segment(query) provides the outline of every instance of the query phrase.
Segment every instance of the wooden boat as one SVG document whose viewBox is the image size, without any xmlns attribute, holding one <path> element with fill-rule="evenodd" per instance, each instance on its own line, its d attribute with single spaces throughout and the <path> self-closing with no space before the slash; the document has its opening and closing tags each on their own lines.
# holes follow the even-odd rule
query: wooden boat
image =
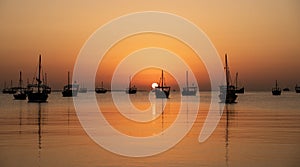
<svg viewBox="0 0 300 167">
<path fill-rule="evenodd" d="M 182 96 L 195 96 L 197 91 L 197 87 L 194 86 L 190 87 L 189 88 L 188 79 L 188 71 L 186 71 L 186 87 L 184 87 L 182 92 Z"/>
<path fill-rule="evenodd" d="M 107 88 L 106 90 L 103 85 L 103 80 L 101 83 L 101 87 L 97 88 L 95 88 L 95 92 L 98 93 L 103 94 L 107 92 Z"/>
<path fill-rule="evenodd" d="M 131 77 L 129 77 L 129 87 L 124 91 L 128 94 L 136 94 L 137 90 L 138 89 L 134 86 L 136 85 L 132 86 L 131 85 Z"/>
<path fill-rule="evenodd" d="M 244 87 L 239 88 L 238 85 L 238 73 L 236 73 L 235 84 L 236 82 L 235 88 L 235 92 L 239 94 L 244 94 Z"/>
<path fill-rule="evenodd" d="M 68 70 L 68 81 L 67 85 L 64 86 L 62 93 L 63 97 L 72 97 L 77 96 L 79 88 L 79 85 L 75 83 L 74 84 L 70 84 L 70 73 Z"/>
<path fill-rule="evenodd" d="M 281 88 L 278 87 L 277 81 L 276 79 L 276 84 L 274 88 L 272 88 L 272 94 L 277 96 L 280 95 L 281 95 Z"/>
<path fill-rule="evenodd" d="M 163 69 L 162 71 L 161 82 L 158 83 L 160 84 L 156 87 L 155 87 L 154 91 L 155 91 L 156 98 L 169 98 L 170 90 L 170 86 L 165 86 L 164 83 Z"/>
<path fill-rule="evenodd" d="M 236 94 L 235 85 L 234 87 L 231 83 L 230 77 L 230 73 L 228 64 L 227 59 L 227 54 L 225 54 L 225 69 L 226 81 L 226 85 L 224 85 L 220 86 L 220 93 L 219 97 L 221 101 L 221 102 L 226 103 L 236 103 L 237 96 Z"/>
<path fill-rule="evenodd" d="M 300 93 L 300 85 L 299 87 L 296 83 L 295 89 L 296 93 Z"/>
<path fill-rule="evenodd" d="M 39 103 L 43 102 L 47 102 L 48 94 L 46 90 L 44 85 L 42 85 L 41 74 L 41 55 L 39 55 L 38 73 L 38 75 L 35 80 L 36 80 L 36 84 L 29 84 L 27 87 L 28 102 L 35 102 Z"/>
<path fill-rule="evenodd" d="M 22 72 L 20 70 L 19 79 L 19 86 L 15 94 L 13 95 L 15 100 L 26 100 L 27 96 L 25 89 L 27 88 L 23 88 Z"/>
</svg>

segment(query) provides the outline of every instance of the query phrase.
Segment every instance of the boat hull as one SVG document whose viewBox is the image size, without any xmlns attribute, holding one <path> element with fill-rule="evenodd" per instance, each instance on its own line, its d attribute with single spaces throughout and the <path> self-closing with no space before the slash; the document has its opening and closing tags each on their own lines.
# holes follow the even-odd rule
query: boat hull
<svg viewBox="0 0 300 167">
<path fill-rule="evenodd" d="M 235 93 L 242 94 L 244 94 L 244 86 L 243 88 L 237 89 L 236 88 Z"/>
<path fill-rule="evenodd" d="M 228 88 L 228 90 L 226 86 L 221 86 L 220 89 L 220 93 L 219 97 L 221 101 L 221 103 L 225 103 L 229 104 L 232 103 L 236 103 L 237 95 L 236 96 L 236 91 L 233 86 L 229 86 Z"/>
<path fill-rule="evenodd" d="M 130 89 L 126 89 L 126 94 L 136 94 L 137 93 L 137 89 L 132 88 Z"/>
<path fill-rule="evenodd" d="M 182 91 L 182 96 L 195 96 L 196 95 L 196 91 Z"/>
<path fill-rule="evenodd" d="M 27 96 L 27 94 L 23 93 L 17 93 L 13 95 L 15 100 L 26 100 Z"/>
<path fill-rule="evenodd" d="M 69 84 L 65 86 L 64 85 L 64 90 L 62 92 L 62 96 L 65 97 L 73 97 L 77 96 L 79 87 L 79 85 L 75 84 Z"/>
<path fill-rule="evenodd" d="M 102 88 L 96 88 L 95 91 L 96 93 L 100 94 L 104 94 L 108 91 L 106 89 Z"/>
<path fill-rule="evenodd" d="M 169 98 L 170 91 L 170 87 L 166 87 L 162 88 L 157 87 L 155 90 L 156 99 L 157 98 Z"/>
<path fill-rule="evenodd" d="M 274 96 L 278 96 L 281 95 L 281 90 L 273 90 L 272 93 Z"/>
<path fill-rule="evenodd" d="M 183 87 L 182 96 L 196 96 L 197 90 L 197 88 L 195 87 L 185 87 L 184 89 Z"/>
<path fill-rule="evenodd" d="M 72 97 L 77 96 L 77 91 L 67 90 L 66 90 L 62 92 L 63 97 Z"/>
<path fill-rule="evenodd" d="M 87 93 L 87 88 L 80 88 L 78 92 L 81 93 Z"/>
</svg>

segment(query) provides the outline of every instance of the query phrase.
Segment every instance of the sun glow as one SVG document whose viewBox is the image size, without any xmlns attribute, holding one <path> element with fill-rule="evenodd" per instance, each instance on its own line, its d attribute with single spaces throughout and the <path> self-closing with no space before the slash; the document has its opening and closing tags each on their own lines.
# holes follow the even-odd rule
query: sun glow
<svg viewBox="0 0 300 167">
<path fill-rule="evenodd" d="M 152 87 L 153 89 L 159 86 L 158 85 L 157 83 L 156 83 L 152 83 Z"/>
</svg>

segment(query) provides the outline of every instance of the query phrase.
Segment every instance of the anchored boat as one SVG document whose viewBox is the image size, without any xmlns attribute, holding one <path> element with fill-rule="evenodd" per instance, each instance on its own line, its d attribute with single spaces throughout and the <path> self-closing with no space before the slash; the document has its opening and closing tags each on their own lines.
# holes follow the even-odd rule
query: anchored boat
<svg viewBox="0 0 300 167">
<path fill-rule="evenodd" d="M 169 98 L 170 90 L 170 86 L 165 86 L 164 83 L 163 69 L 162 72 L 161 81 L 157 87 L 156 86 L 154 90 L 155 92 L 156 98 Z"/>
<path fill-rule="evenodd" d="M 221 101 L 221 102 L 226 103 L 235 103 L 237 98 L 235 87 L 231 84 L 230 73 L 227 58 L 227 54 L 225 54 L 225 69 L 226 81 L 226 85 L 224 85 L 220 86 L 220 93 L 219 97 Z"/>
</svg>

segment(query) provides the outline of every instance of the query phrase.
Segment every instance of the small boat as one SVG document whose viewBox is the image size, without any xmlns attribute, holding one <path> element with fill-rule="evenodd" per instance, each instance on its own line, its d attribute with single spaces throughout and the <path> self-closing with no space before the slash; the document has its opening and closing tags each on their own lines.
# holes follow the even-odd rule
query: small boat
<svg viewBox="0 0 300 167">
<path fill-rule="evenodd" d="M 26 88 L 23 88 L 22 72 L 20 70 L 19 81 L 19 86 L 15 94 L 13 95 L 15 100 L 26 100 L 27 96 L 26 91 L 25 92 Z"/>
<path fill-rule="evenodd" d="M 238 73 L 236 73 L 236 77 L 235 84 L 236 82 L 235 88 L 235 92 L 239 94 L 244 94 L 244 87 L 239 88 L 238 85 Z"/>
<path fill-rule="evenodd" d="M 84 87 L 84 85 L 81 87 L 80 87 L 78 92 L 81 93 L 87 93 L 87 89 L 88 88 Z"/>
<path fill-rule="evenodd" d="M 38 73 L 38 75 L 35 79 L 37 83 L 35 84 L 29 84 L 27 87 L 28 102 L 35 102 L 39 103 L 43 102 L 47 102 L 48 94 L 46 90 L 44 85 L 42 85 L 41 74 L 41 55 L 39 55 Z"/>
<path fill-rule="evenodd" d="M 300 93 L 300 85 L 299 87 L 296 83 L 295 89 L 296 93 Z"/>
<path fill-rule="evenodd" d="M 222 103 L 228 103 L 228 104 L 232 103 L 236 103 L 237 96 L 236 93 L 235 86 L 233 86 L 230 82 L 230 73 L 228 64 L 227 59 L 227 54 L 225 54 L 225 69 L 226 81 L 226 85 L 224 85 L 220 86 L 220 93 L 219 97 Z"/>
<path fill-rule="evenodd" d="M 165 86 L 164 83 L 163 69 L 162 71 L 161 82 L 158 83 L 160 84 L 156 87 L 155 87 L 154 91 L 155 91 L 156 98 L 169 98 L 170 90 L 170 86 Z"/>
<path fill-rule="evenodd" d="M 290 89 L 288 88 L 284 88 L 283 91 L 290 91 Z"/>
<path fill-rule="evenodd" d="M 136 89 L 135 84 L 132 88 L 131 83 L 131 77 L 129 77 L 129 87 L 125 90 L 126 94 L 136 94 L 137 90 L 137 87 Z"/>
<path fill-rule="evenodd" d="M 188 79 L 188 71 L 186 71 L 186 87 L 184 87 L 182 92 L 182 96 L 195 96 L 197 91 L 197 87 L 194 86 L 190 87 L 189 88 Z"/>
<path fill-rule="evenodd" d="M 107 92 L 107 88 L 106 90 L 103 85 L 103 80 L 101 83 L 101 87 L 97 88 L 95 88 L 95 92 L 97 93 L 104 94 Z"/>
<path fill-rule="evenodd" d="M 281 90 L 278 86 L 277 81 L 276 79 L 276 84 L 274 88 L 272 88 L 272 94 L 278 96 L 276 95 L 281 95 Z"/>
<path fill-rule="evenodd" d="M 4 89 L 2 91 L 3 94 L 12 94 L 16 93 L 17 89 L 17 87 L 13 87 L 12 84 L 12 79 L 11 81 L 11 85 L 8 89 L 8 87 L 6 87 L 6 81 L 4 84 Z"/>
<path fill-rule="evenodd" d="M 68 81 L 67 85 L 64 86 L 62 93 L 63 97 L 72 97 L 77 96 L 79 88 L 79 85 L 75 83 L 74 84 L 70 84 L 70 73 L 68 70 Z"/>
</svg>

